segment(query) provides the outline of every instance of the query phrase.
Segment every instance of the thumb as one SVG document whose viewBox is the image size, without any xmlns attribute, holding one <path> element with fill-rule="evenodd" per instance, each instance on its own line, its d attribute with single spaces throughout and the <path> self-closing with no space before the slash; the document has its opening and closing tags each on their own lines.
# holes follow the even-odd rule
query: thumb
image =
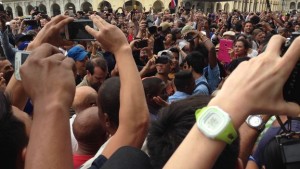
<svg viewBox="0 0 300 169">
<path fill-rule="evenodd" d="M 281 112 L 285 112 L 283 113 L 287 115 L 287 116 L 294 117 L 300 117 L 300 105 L 296 103 L 292 102 L 283 102 L 285 103 L 281 104 L 280 108 Z"/>
</svg>

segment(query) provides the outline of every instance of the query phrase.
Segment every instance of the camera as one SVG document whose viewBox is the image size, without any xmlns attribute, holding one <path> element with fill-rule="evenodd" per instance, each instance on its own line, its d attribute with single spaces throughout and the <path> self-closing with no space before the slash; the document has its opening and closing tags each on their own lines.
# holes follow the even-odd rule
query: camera
<svg viewBox="0 0 300 169">
<path fill-rule="evenodd" d="M 77 41 L 89 41 L 94 40 L 96 39 L 85 30 L 85 26 L 87 25 L 95 29 L 97 28 L 95 27 L 92 21 L 93 20 L 85 19 L 80 19 L 78 20 L 74 20 L 74 21 L 69 23 L 69 24 L 65 26 L 65 38 L 66 40 Z"/>
<path fill-rule="evenodd" d="M 138 49 L 144 48 L 148 46 L 148 41 L 149 40 L 146 39 L 142 40 L 135 42 L 135 47 L 140 48 Z"/>
<path fill-rule="evenodd" d="M 24 63 L 30 54 L 30 52 L 21 51 L 17 51 L 19 52 L 16 52 L 15 57 L 15 76 L 16 80 L 17 80 L 21 81 L 20 70 L 21 65 Z"/>
<path fill-rule="evenodd" d="M 284 86 L 283 91 L 283 95 L 285 100 L 288 101 L 295 102 L 299 104 L 300 104 L 300 60 L 298 60 L 298 61 L 290 76 Z M 300 36 L 300 32 L 293 32 L 290 38 L 288 38 L 283 48 L 282 53 L 284 54 L 288 49 L 294 40 L 299 36 Z"/>
</svg>

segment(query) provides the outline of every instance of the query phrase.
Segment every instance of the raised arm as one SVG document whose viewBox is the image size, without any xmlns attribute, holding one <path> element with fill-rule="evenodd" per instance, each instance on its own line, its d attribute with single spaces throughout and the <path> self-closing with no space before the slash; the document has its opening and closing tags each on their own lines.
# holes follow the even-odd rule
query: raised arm
<svg viewBox="0 0 300 169">
<path fill-rule="evenodd" d="M 52 45 L 56 46 L 65 45 L 69 45 L 70 43 L 71 42 L 63 41 L 59 34 L 60 29 L 64 27 L 67 23 L 73 20 L 74 19 L 64 16 L 61 15 L 54 18 L 38 33 L 36 37 L 28 46 L 26 50 L 31 51 L 44 43 L 49 43 Z M 23 110 L 26 104 L 28 97 L 24 90 L 21 82 L 16 80 L 16 79 L 13 75 L 11 79 L 8 84 L 5 92 L 9 93 L 12 101 L 12 104 L 22 110 Z M 4 43 L 8 43 L 8 36 L 7 38 L 7 42 Z"/>
<path fill-rule="evenodd" d="M 300 108 L 298 104 L 290 102 L 286 102 L 283 98 L 282 90 L 285 83 L 293 69 L 299 58 L 300 49 L 297 47 L 300 43 L 300 38 L 296 39 L 286 54 L 280 59 L 281 46 L 286 40 L 280 36 L 274 36 L 270 41 L 265 53 L 261 54 L 260 57 L 254 58 L 247 62 L 243 62 L 229 77 L 225 82 L 224 85 L 216 97 L 212 99 L 208 106 L 218 106 L 226 112 L 228 113 L 236 131 L 240 127 L 248 115 L 253 114 L 256 112 L 263 112 L 269 114 L 275 113 L 276 114 L 285 113 L 290 116 L 300 116 Z M 195 124 L 192 129 L 176 151 L 168 161 L 164 168 L 170 168 L 174 169 L 181 168 L 193 169 L 200 168 L 205 169 L 212 168 L 219 155 L 223 150 L 226 144 L 225 142 L 207 138 L 198 128 Z M 182 161 L 190 161 L 187 163 L 182 163 Z M 246 70 L 253 70 L 250 72 Z"/>
<path fill-rule="evenodd" d="M 21 67 L 20 71 L 23 85 L 26 92 L 29 95 L 33 102 L 34 108 L 33 121 L 26 155 L 25 168 L 36 169 L 46 168 L 67 169 L 73 168 L 72 161 L 72 154 L 70 134 L 69 123 L 69 109 L 71 106 L 75 92 L 75 82 L 73 68 L 75 62 L 71 59 L 66 57 L 54 46 L 47 44 L 43 44 L 32 52 L 26 61 Z"/>
<path fill-rule="evenodd" d="M 131 49 L 127 41 L 125 36 L 120 29 L 115 26 L 108 23 L 98 16 L 91 16 L 91 18 L 96 25 L 99 29 L 99 32 L 89 27 L 86 27 L 87 31 L 97 39 L 105 50 L 114 53 L 116 60 L 119 72 L 121 84 L 120 97 L 119 124 L 119 126 L 116 132 L 109 142 L 107 146 L 104 150 L 102 154 L 108 159 L 115 151 L 121 147 L 126 146 L 131 146 L 141 148 L 147 133 L 149 118 L 149 114 L 146 102 L 143 88 L 141 79 L 133 58 Z"/>
</svg>

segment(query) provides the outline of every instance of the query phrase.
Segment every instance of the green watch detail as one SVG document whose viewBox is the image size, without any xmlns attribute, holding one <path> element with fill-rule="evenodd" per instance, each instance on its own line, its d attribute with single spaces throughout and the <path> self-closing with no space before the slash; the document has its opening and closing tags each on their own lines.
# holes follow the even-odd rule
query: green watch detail
<svg viewBox="0 0 300 169">
<path fill-rule="evenodd" d="M 205 107 L 201 109 L 198 109 L 195 113 L 197 126 L 202 133 L 209 138 L 218 140 L 226 142 L 227 144 L 231 144 L 237 137 L 237 133 L 234 127 L 230 117 L 228 114 L 218 107 L 214 106 L 209 106 L 211 107 Z"/>
</svg>

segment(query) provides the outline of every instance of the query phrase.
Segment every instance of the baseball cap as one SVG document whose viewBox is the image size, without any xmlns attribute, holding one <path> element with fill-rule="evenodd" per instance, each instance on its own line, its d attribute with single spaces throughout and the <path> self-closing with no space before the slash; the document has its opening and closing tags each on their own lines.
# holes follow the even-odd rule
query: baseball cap
<svg viewBox="0 0 300 169">
<path fill-rule="evenodd" d="M 166 64 L 171 61 L 172 61 L 172 55 L 173 55 L 171 51 L 167 50 L 163 50 L 163 51 L 158 52 L 158 58 L 156 59 L 156 63 Z"/>
<path fill-rule="evenodd" d="M 192 30 L 194 30 L 192 26 L 188 25 L 187 25 L 183 27 L 181 31 L 182 36 L 183 35 Z"/>
<path fill-rule="evenodd" d="M 83 49 L 83 48 L 79 46 L 75 46 L 73 47 L 68 51 L 67 56 L 70 57 L 76 61 L 80 61 L 85 60 L 83 59 L 87 56 L 88 52 Z"/>
<path fill-rule="evenodd" d="M 28 35 L 30 34 L 21 33 L 23 34 L 17 34 L 15 37 L 15 42 L 16 44 L 20 42 L 28 41 L 32 41 L 33 39 L 33 35 Z"/>
<path fill-rule="evenodd" d="M 25 50 L 29 44 L 31 42 L 29 41 L 23 41 L 22 43 L 18 45 L 18 49 L 21 50 Z"/>
<path fill-rule="evenodd" d="M 235 36 L 235 32 L 231 31 L 227 31 L 223 33 L 223 36 Z"/>
<path fill-rule="evenodd" d="M 164 22 L 160 24 L 160 26 L 163 32 L 164 31 L 165 31 L 173 25 L 173 24 L 168 22 Z"/>
</svg>

